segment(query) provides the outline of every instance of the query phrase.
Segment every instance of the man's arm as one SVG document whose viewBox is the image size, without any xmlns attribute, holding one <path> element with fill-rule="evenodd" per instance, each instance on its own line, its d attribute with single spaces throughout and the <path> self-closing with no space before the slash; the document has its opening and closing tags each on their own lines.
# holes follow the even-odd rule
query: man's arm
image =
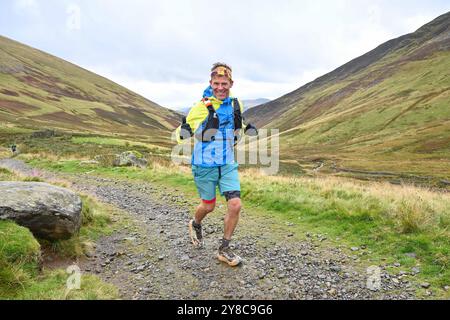
<svg viewBox="0 0 450 320">
<path fill-rule="evenodd" d="M 242 101 L 239 100 L 240 109 L 241 109 L 242 124 L 242 128 L 244 128 L 244 133 L 249 136 L 256 136 L 258 135 L 258 131 L 256 127 L 253 124 L 249 123 L 246 122 L 244 117 L 243 115 L 244 111 L 244 107 Z"/>
<path fill-rule="evenodd" d="M 208 110 L 202 101 L 200 101 L 191 108 L 187 116 L 188 117 L 183 117 L 182 123 L 176 130 L 176 137 L 179 144 L 183 143 L 189 140 L 189 139 L 197 130 L 201 125 L 202 122 L 207 118 L 208 114 Z"/>
</svg>

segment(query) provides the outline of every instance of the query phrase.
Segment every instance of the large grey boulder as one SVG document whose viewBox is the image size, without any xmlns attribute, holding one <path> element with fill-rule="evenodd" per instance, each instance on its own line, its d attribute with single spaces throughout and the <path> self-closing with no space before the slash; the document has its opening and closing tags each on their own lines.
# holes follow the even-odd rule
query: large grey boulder
<svg viewBox="0 0 450 320">
<path fill-rule="evenodd" d="M 81 223 L 81 217 L 82 203 L 80 197 L 70 190 L 44 183 L 38 182 L 24 182 L 4 181 L 0 183 L 0 219 L 10 219 L 23 226 L 28 228 L 36 237 L 50 240 L 67 239 L 79 230 Z"/>
</svg>

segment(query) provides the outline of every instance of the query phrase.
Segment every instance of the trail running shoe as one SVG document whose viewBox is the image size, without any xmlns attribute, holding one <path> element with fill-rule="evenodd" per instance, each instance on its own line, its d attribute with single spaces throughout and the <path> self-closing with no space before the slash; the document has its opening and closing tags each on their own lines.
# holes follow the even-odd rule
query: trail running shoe
<svg viewBox="0 0 450 320">
<path fill-rule="evenodd" d="M 230 248 L 231 247 L 226 247 L 224 248 L 219 248 L 218 254 L 217 257 L 219 260 L 226 263 L 230 266 L 235 266 L 239 265 L 242 261 L 242 258 L 235 254 L 234 254 Z"/>
<path fill-rule="evenodd" d="M 189 222 L 189 232 L 191 239 L 192 242 L 195 248 L 201 248 L 204 244 L 202 233 L 202 229 L 201 225 L 194 225 L 194 219 L 191 219 Z"/>
</svg>

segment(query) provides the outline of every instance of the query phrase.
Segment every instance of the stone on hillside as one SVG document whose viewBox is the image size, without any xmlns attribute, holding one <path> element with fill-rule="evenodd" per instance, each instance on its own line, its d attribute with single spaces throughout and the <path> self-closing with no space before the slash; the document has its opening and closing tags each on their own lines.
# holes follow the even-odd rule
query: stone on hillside
<svg viewBox="0 0 450 320">
<path fill-rule="evenodd" d="M 420 284 L 422 288 L 428 289 L 430 287 L 430 283 L 426 282 Z"/>
<path fill-rule="evenodd" d="M 408 252 L 410 253 L 405 253 L 405 256 L 415 259 L 416 259 L 417 256 L 416 253 L 412 252 Z"/>
<path fill-rule="evenodd" d="M 127 151 L 118 155 L 114 164 L 116 166 L 132 166 L 145 167 L 147 164 L 147 160 L 143 159 L 141 155 L 137 152 L 133 151 Z"/>
<path fill-rule="evenodd" d="M 112 166 L 115 164 L 116 160 L 118 157 L 118 155 L 114 154 L 99 154 L 94 157 L 94 161 L 97 161 L 100 165 L 105 166 Z"/>
<path fill-rule="evenodd" d="M 33 132 L 31 136 L 33 138 L 50 138 L 56 136 L 56 132 L 53 130 L 45 129 L 47 130 L 37 131 Z"/>
<path fill-rule="evenodd" d="M 0 182 L 0 220 L 7 219 L 13 220 L 18 224 L 28 228 L 37 237 L 50 240 L 67 239 L 79 230 L 81 223 L 81 217 L 82 203 L 80 197 L 70 190 L 44 183 L 38 182 L 21 182 L 7 181 L 5 182 Z"/>
</svg>

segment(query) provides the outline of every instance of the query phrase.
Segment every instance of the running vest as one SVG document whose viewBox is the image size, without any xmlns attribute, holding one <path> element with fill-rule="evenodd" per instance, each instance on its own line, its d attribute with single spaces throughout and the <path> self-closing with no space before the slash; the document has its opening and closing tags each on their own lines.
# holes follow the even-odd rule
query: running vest
<svg viewBox="0 0 450 320">
<path fill-rule="evenodd" d="M 202 100 L 208 111 L 208 116 L 206 120 L 205 125 L 201 133 L 197 134 L 196 138 L 201 141 L 206 142 L 214 141 L 215 137 L 214 137 L 218 130 L 220 124 L 218 115 L 213 106 L 211 101 L 206 97 Z M 239 136 L 239 132 L 242 128 L 242 119 L 243 119 L 239 102 L 237 98 L 232 98 L 233 109 L 234 131 L 234 141 L 236 142 Z M 192 130 L 189 130 L 190 126 L 185 123 L 182 124 L 189 126 L 188 132 L 190 133 L 190 136 L 192 136 Z M 188 138 L 184 136 L 180 139 Z"/>
</svg>

